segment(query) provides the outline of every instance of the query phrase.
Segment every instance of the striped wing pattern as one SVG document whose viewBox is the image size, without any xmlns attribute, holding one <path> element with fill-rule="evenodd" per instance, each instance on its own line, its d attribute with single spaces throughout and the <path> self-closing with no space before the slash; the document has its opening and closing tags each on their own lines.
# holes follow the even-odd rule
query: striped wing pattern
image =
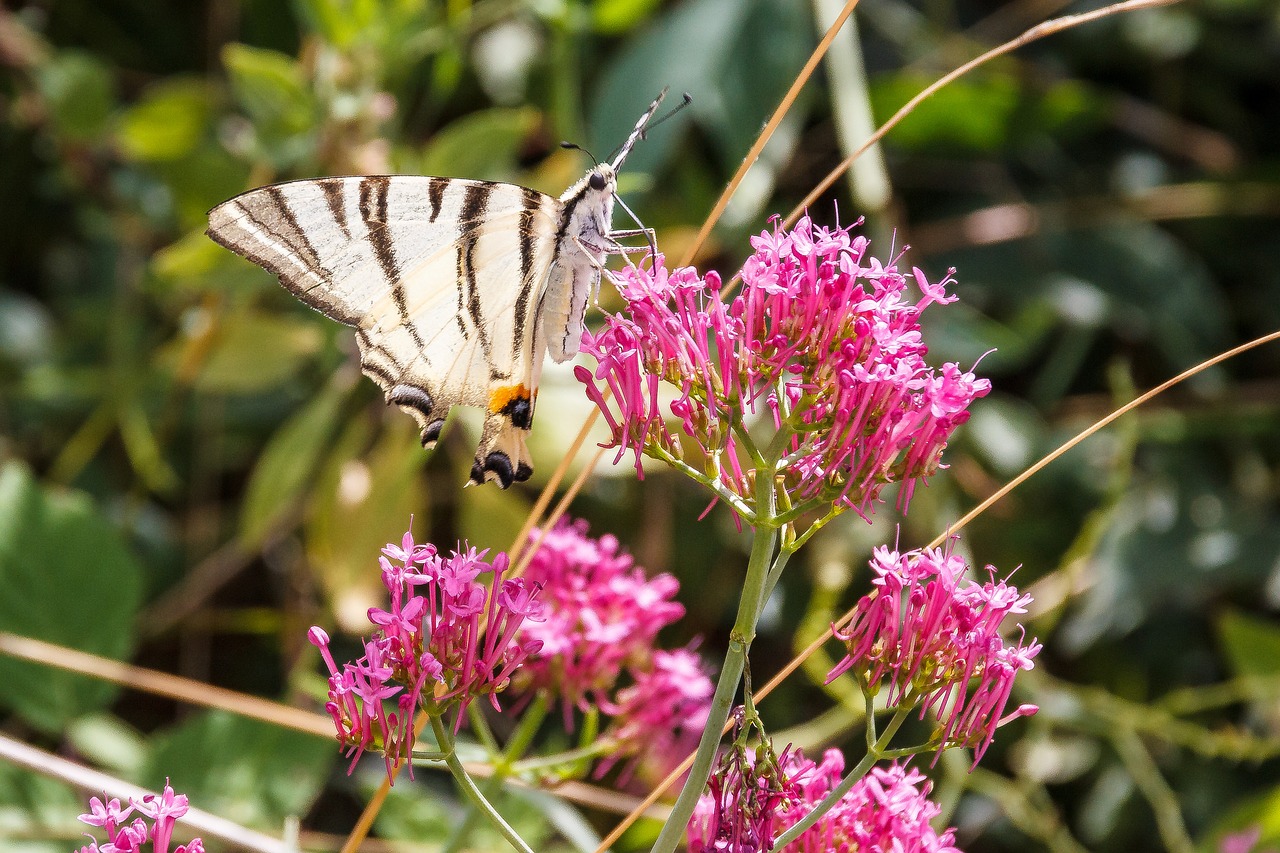
<svg viewBox="0 0 1280 853">
<path fill-rule="evenodd" d="M 285 287 L 309 305 L 335 320 L 355 327 L 364 371 L 383 388 L 388 402 L 397 404 L 418 421 L 424 446 L 433 447 L 452 405 L 472 405 L 487 412 L 471 475 L 472 482 L 496 481 L 504 488 L 531 475 L 532 462 L 524 442 L 531 422 L 545 344 L 537 317 L 556 255 L 564 212 L 561 200 L 511 184 L 434 177 L 370 176 L 297 181 L 260 188 L 230 199 L 210 212 L 209 236 L 278 276 Z"/>
</svg>

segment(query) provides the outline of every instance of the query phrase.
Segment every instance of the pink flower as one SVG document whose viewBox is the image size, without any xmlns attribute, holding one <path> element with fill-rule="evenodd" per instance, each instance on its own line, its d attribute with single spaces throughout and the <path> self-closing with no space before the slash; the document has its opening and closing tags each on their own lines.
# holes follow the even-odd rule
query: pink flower
<svg viewBox="0 0 1280 853">
<path fill-rule="evenodd" d="M 104 828 L 109 836 L 115 832 L 116 827 L 124 822 L 134 809 L 132 804 L 126 808 L 122 808 L 119 799 L 113 798 L 105 802 L 97 797 L 91 797 L 90 802 L 90 812 L 79 816 L 80 821 L 89 825 Z"/>
<path fill-rule="evenodd" d="M 691 752 L 707 721 L 714 687 L 696 653 L 690 649 L 658 650 L 652 653 L 649 669 L 633 673 L 635 680 L 633 684 L 618 691 L 615 701 L 604 706 L 604 710 L 614 718 L 605 734 L 618 745 L 617 752 L 597 768 L 596 775 L 602 775 L 622 757 L 632 755 L 661 765 L 669 762 L 672 766 Z M 624 785 L 637 762 L 633 760 L 621 781 Z"/>
<path fill-rule="evenodd" d="M 499 553 L 488 563 L 484 552 L 468 549 L 443 558 L 432 545 L 416 545 L 408 532 L 399 546 L 387 545 L 379 559 L 383 581 L 389 592 L 390 609 L 370 608 L 369 617 L 376 630 L 364 646 L 364 654 L 358 661 L 338 666 L 329 649 L 329 637 L 320 627 L 312 627 L 307 638 L 319 648 L 330 674 L 328 712 L 334 722 L 338 738 L 352 759 L 351 770 L 365 749 L 382 750 L 388 766 L 411 755 L 414 740 L 413 719 L 420 705 L 435 716 L 456 709 L 456 726 L 460 726 L 466 706 L 476 697 L 487 696 L 496 709 L 496 695 L 506 689 L 513 672 L 540 647 L 540 640 L 517 636 L 526 620 L 540 619 L 536 585 L 524 579 L 503 579 L 508 567 L 507 555 Z M 480 575 L 492 573 L 489 583 L 480 581 Z"/>
<path fill-rule="evenodd" d="M 90 799 L 90 812 L 79 817 L 81 821 L 92 826 L 102 827 L 107 835 L 107 842 L 101 845 L 95 841 L 81 848 L 79 853 L 141 853 L 150 840 L 152 853 L 168 853 L 175 822 L 188 812 L 188 797 L 174 793 L 167 780 L 161 796 L 150 794 L 144 796 L 141 801 L 131 799 L 128 807 L 122 809 L 117 798 L 105 802 L 95 797 Z M 202 841 L 197 837 L 186 845 L 179 845 L 173 853 L 203 853 Z M 123 823 L 134 810 L 141 815 L 128 824 Z M 152 819 L 154 826 L 150 825 L 143 817 Z"/>
<path fill-rule="evenodd" d="M 534 689 L 552 691 L 561 696 L 567 725 L 571 727 L 571 711 L 575 706 L 585 711 L 589 703 L 606 704 L 626 668 L 649 670 L 659 630 L 683 617 L 684 607 L 673 600 L 679 588 L 678 580 L 665 573 L 650 579 L 611 535 L 589 538 L 585 521 L 563 521 L 548 532 L 526 568 L 525 579 L 539 587 L 544 619 L 522 623 L 519 636 L 541 642 L 541 649 L 526 661 L 521 677 Z M 536 543 L 537 534 L 531 534 L 530 546 Z"/>
<path fill-rule="evenodd" d="M 743 264 L 741 291 L 727 304 L 720 299 L 720 278 L 713 272 L 701 278 L 690 268 L 668 271 L 659 256 L 651 269 L 630 267 L 610 276 L 627 303 L 625 315 L 609 316 L 599 334 L 584 336 L 583 348 L 597 359 L 595 374 L 579 366 L 575 372 L 613 430 L 612 446 L 634 453 L 638 469 L 640 455 L 683 459 L 682 443 L 666 424 L 667 413 L 702 451 L 706 473 L 748 503 L 753 499 L 751 455 L 743 445 L 742 417 L 760 417 L 787 436 L 778 470 L 792 499 L 830 504 L 866 515 L 887 484 L 900 483 L 899 502 L 904 509 L 915 487 L 937 469 L 951 431 L 968 419 L 968 404 L 989 392 L 990 383 L 949 363 L 938 372 L 928 365 L 918 319 L 926 307 L 955 301 L 944 292 L 950 276 L 931 284 L 917 268 L 912 276 L 923 297 L 909 301 L 906 277 L 868 254 L 868 241 L 844 228 L 822 229 L 805 217 L 789 232 L 778 227 L 751 239 L 756 252 Z M 658 391 L 660 381 L 674 387 L 675 399 L 663 408 Z"/>
<path fill-rule="evenodd" d="M 166 779 L 166 784 L 162 794 L 159 798 L 151 794 L 144 796 L 141 802 L 134 804 L 139 812 L 154 821 L 153 840 L 156 853 L 167 851 L 176 820 L 188 812 L 188 798 L 184 795 L 176 795 Z"/>
<path fill-rule="evenodd" d="M 767 751 L 763 760 L 746 754 L 723 764 L 709 782 L 709 792 L 700 799 L 688 828 L 689 853 L 741 853 L 768 850 L 778 836 L 808 814 L 841 782 L 845 759 L 837 749 L 826 750 L 819 765 L 806 758 L 801 751 L 787 749 L 773 764 Z M 831 810 L 778 853 L 825 853 L 829 851 L 958 853 L 951 828 L 939 834 L 930 823 L 942 810 L 927 797 L 932 785 L 918 771 L 896 764 L 874 768 L 854 785 Z"/>
<path fill-rule="evenodd" d="M 1254 853 L 1263 833 L 1263 828 L 1261 824 L 1255 824 L 1239 831 L 1222 836 L 1218 843 L 1218 853 Z M 1263 853 L 1274 853 L 1274 848 L 1267 848 Z"/>
<path fill-rule="evenodd" d="M 963 558 L 942 549 L 923 549 L 902 554 L 883 546 L 873 551 L 874 591 L 858 601 L 855 616 L 843 633 L 834 633 L 846 646 L 846 655 L 828 675 L 828 681 L 852 670 L 866 690 L 878 691 L 883 682 L 888 681 L 887 704 L 919 703 L 921 716 L 933 710 L 940 722 L 939 750 L 949 746 L 968 746 L 975 750 L 975 766 L 989 745 L 997 727 L 1014 718 L 1035 713 L 1035 706 L 1021 706 L 1007 717 L 1002 717 L 1017 672 L 1030 669 L 1042 646 L 1037 641 L 1008 643 L 998 631 L 1008 615 L 1024 613 L 1031 598 L 1007 583 L 994 581 L 994 568 L 988 567 L 991 579 L 982 585 L 964 577 L 968 567 Z"/>
</svg>

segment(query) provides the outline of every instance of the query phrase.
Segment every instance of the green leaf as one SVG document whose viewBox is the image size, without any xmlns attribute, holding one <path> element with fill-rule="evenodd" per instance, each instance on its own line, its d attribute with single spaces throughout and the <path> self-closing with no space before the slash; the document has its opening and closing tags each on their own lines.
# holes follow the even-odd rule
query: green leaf
<svg viewBox="0 0 1280 853">
<path fill-rule="evenodd" d="M 37 70 L 36 83 L 45 100 L 51 122 L 56 131 L 70 140 L 85 142 L 99 138 L 105 133 L 115 102 L 115 83 L 110 69 L 93 55 L 76 51 L 64 51 L 57 54 Z"/>
<path fill-rule="evenodd" d="M 248 164 L 237 158 L 207 136 L 195 150 L 177 160 L 154 163 L 152 169 L 171 195 L 178 226 L 182 228 L 204 230 L 207 226 L 207 213 L 211 207 L 243 191 L 246 187 L 250 172 Z"/>
<path fill-rule="evenodd" d="M 222 56 L 236 100 L 259 129 L 270 135 L 285 135 L 302 132 L 310 128 L 315 111 L 313 95 L 299 62 L 285 53 L 233 43 L 224 47 Z"/>
<path fill-rule="evenodd" d="M 20 464 L 13 461 L 0 470 L 0 589 L 0 625 L 8 631 L 118 660 L 127 660 L 133 646 L 133 624 L 141 598 L 141 569 L 115 528 L 97 512 L 87 494 L 44 487 Z M 46 666 L 0 657 L 0 703 L 18 712 L 33 728 L 55 733 L 77 716 L 106 707 L 119 691 L 114 685 Z"/>
<path fill-rule="evenodd" d="M 139 102 L 124 113 L 117 130 L 117 144 L 125 156 L 141 162 L 160 162 L 180 159 L 194 151 L 208 131 L 212 110 L 209 88 L 201 80 L 174 78 L 152 87 Z"/>
<path fill-rule="evenodd" d="M 1280 623 L 1273 619 L 1266 619 L 1229 609 L 1218 618 L 1216 627 L 1224 654 L 1234 676 L 1269 676 L 1280 673 Z"/>
<path fill-rule="evenodd" d="M 368 4 L 347 2 L 340 0 L 301 0 L 296 4 L 299 14 L 311 29 L 317 31 L 326 42 L 335 47 L 345 49 L 352 45 L 365 22 L 360 19 L 359 9 Z"/>
<path fill-rule="evenodd" d="M 317 487 L 307 530 L 308 557 L 342 628 L 355 633 L 368 630 L 367 609 L 372 605 L 385 606 L 386 591 L 381 582 L 378 564 L 379 550 L 389 542 L 399 542 L 415 513 L 420 527 L 425 524 L 425 497 L 418 474 L 427 457 L 420 446 L 414 421 L 394 411 L 374 446 L 366 452 L 369 431 L 367 421 L 353 421 L 326 461 L 325 468 Z"/>
<path fill-rule="evenodd" d="M 163 295 L 173 294 L 187 301 L 208 291 L 216 291 L 239 296 L 269 291 L 274 293 L 279 285 L 276 277 L 214 242 L 205 232 L 205 227 L 187 233 L 173 243 L 152 254 L 150 265 L 154 284 Z"/>
<path fill-rule="evenodd" d="M 589 117 L 593 150 L 608 151 L 625 140 L 641 111 L 663 86 L 670 86 L 673 98 L 686 91 L 695 97 L 687 113 L 707 127 L 727 166 L 735 168 L 750 147 L 760 126 L 778 103 L 815 41 L 809 16 L 768 0 L 725 3 L 720 0 L 692 0 L 677 5 L 627 44 L 605 72 Z M 635 173 L 654 172 L 673 153 L 681 134 L 678 121 L 652 134 L 633 151 L 626 166 Z"/>
<path fill-rule="evenodd" d="M 287 818 L 307 813 L 326 779 L 337 754 L 333 740 L 293 731 L 282 727 L 221 712 L 209 712 L 190 718 L 158 739 L 142 773 L 141 784 L 157 788 L 167 776 L 175 790 L 187 795 L 193 805 L 238 824 L 276 832 Z"/>
<path fill-rule="evenodd" d="M 224 325 L 214 333 L 212 346 L 192 384 L 199 392 L 210 394 L 253 394 L 275 388 L 294 380 L 314 357 L 323 344 L 323 334 L 316 322 L 300 317 L 253 312 L 233 314 L 222 319 Z M 162 350 L 161 359 L 175 372 L 205 343 L 196 335 L 177 339 Z"/>
<path fill-rule="evenodd" d="M 289 420 L 273 435 L 258 460 L 250 477 L 241 511 L 239 537 L 244 547 L 251 550 L 256 548 L 282 517 L 295 507 L 315 473 L 323 452 L 329 447 L 337 426 L 346 391 L 332 383 Z"/>
<path fill-rule="evenodd" d="M 421 173 L 430 175 L 461 176 L 494 180 L 511 180 L 518 171 L 517 161 L 521 147 L 538 125 L 538 112 L 531 108 L 491 108 L 468 115 L 453 122 L 435 135 L 422 154 Z"/>
<path fill-rule="evenodd" d="M 968 77 L 952 82 L 922 102 L 892 130 L 887 138 L 894 145 L 911 149 L 939 146 L 954 146 L 977 151 L 995 150 L 1006 144 L 1019 99 L 1019 83 L 1011 76 L 991 71 L 979 77 Z M 881 77 L 872 82 L 870 95 L 877 123 L 883 123 L 906 103 L 933 82 L 934 78 L 915 72 L 904 72 Z"/>
<path fill-rule="evenodd" d="M 65 853 L 70 847 L 65 835 L 69 828 L 76 827 L 88 831 L 88 827 L 76 822 L 76 817 L 86 811 L 87 800 L 82 800 L 67 786 L 32 772 L 0 761 L 0 848 L 6 853 Z"/>
<path fill-rule="evenodd" d="M 615 35 L 624 33 L 638 26 L 659 6 L 660 0 L 595 0 L 591 7 L 592 24 L 596 31 L 603 34 Z"/>
<path fill-rule="evenodd" d="M 118 717 L 104 713 L 86 715 L 73 722 L 64 733 L 68 743 L 82 759 L 89 760 L 96 766 L 123 778 L 134 778 L 145 761 L 149 748 L 147 738 Z"/>
</svg>

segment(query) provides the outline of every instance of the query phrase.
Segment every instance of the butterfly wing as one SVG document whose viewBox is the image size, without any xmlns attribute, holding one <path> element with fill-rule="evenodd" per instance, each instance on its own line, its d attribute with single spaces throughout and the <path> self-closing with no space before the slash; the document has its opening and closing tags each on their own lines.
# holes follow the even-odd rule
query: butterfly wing
<svg viewBox="0 0 1280 853">
<path fill-rule="evenodd" d="M 544 346 L 537 318 L 545 285 L 556 256 L 562 206 L 558 199 L 509 184 L 432 177 L 374 176 L 298 181 L 252 190 L 211 210 L 209 233 L 213 239 L 277 275 L 285 287 L 309 305 L 336 320 L 355 327 L 364 372 L 380 384 L 388 399 L 415 417 L 428 448 L 437 440 L 451 405 L 472 405 L 486 410 L 485 425 L 471 475 L 473 482 L 496 481 L 503 487 L 527 478 L 533 469 L 524 441 L 531 423 Z"/>
</svg>

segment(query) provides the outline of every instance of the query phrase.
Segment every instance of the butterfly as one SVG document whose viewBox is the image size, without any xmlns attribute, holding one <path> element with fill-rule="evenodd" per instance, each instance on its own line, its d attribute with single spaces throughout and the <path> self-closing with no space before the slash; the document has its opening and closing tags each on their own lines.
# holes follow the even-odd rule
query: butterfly
<svg viewBox="0 0 1280 853">
<path fill-rule="evenodd" d="M 558 363 L 573 357 L 579 349 L 589 298 L 597 290 L 606 256 L 625 251 L 617 239 L 646 232 L 612 230 L 617 171 L 637 141 L 644 137 L 667 89 L 647 108 L 611 162 L 598 163 L 558 199 L 518 185 L 447 177 L 401 176 L 336 177 L 286 182 L 248 191 L 210 210 L 208 236 L 279 277 L 283 286 L 312 308 L 355 329 L 362 370 L 382 387 L 388 400 L 416 418 L 424 447 L 434 447 L 452 405 L 481 407 L 486 415 L 468 484 L 496 481 L 503 489 L 532 475 L 532 461 L 526 446 L 545 352 Z"/>
</svg>

